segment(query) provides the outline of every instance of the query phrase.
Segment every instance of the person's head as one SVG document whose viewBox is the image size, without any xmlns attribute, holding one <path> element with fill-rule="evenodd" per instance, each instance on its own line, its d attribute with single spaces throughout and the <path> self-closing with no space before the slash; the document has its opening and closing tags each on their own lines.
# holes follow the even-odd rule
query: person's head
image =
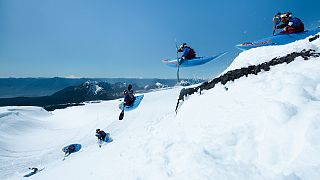
<svg viewBox="0 0 320 180">
<path fill-rule="evenodd" d="M 274 25 L 275 24 L 279 24 L 281 21 L 281 12 L 278 12 L 273 18 Z"/>
<path fill-rule="evenodd" d="M 180 52 L 181 51 L 188 45 L 186 43 L 182 43 L 179 48 Z"/>
<path fill-rule="evenodd" d="M 129 92 L 132 88 L 132 85 L 130 83 L 128 86 L 128 87 Z"/>
<path fill-rule="evenodd" d="M 96 133 L 99 133 L 100 131 L 100 129 L 96 129 Z"/>
<path fill-rule="evenodd" d="M 275 25 L 276 23 L 276 25 L 280 23 L 281 22 L 281 18 L 277 16 L 273 17 L 273 21 Z"/>
</svg>

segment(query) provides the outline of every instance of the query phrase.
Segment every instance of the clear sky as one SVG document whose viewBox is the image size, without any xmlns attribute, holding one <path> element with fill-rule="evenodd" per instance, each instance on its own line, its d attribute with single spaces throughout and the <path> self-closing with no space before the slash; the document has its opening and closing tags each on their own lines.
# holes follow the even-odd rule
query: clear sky
<svg viewBox="0 0 320 180">
<path fill-rule="evenodd" d="M 183 1 L 171 0 L 0 0 L 0 77 L 66 77 L 70 76 L 83 77 L 131 77 L 154 78 L 176 78 L 176 70 L 162 64 L 161 59 L 175 58 L 175 38 L 179 43 L 186 42 L 196 50 L 198 56 L 209 56 L 225 51 L 230 52 L 225 57 L 205 65 L 181 70 L 181 77 L 185 78 L 190 77 L 211 78 L 221 72 L 239 52 L 233 46 L 243 42 L 262 38 L 272 34 L 272 17 L 277 12 L 290 11 L 303 20 L 307 28 L 314 28 L 320 25 L 320 0 L 233 0 L 225 1 L 203 0 L 187 0 Z"/>
</svg>

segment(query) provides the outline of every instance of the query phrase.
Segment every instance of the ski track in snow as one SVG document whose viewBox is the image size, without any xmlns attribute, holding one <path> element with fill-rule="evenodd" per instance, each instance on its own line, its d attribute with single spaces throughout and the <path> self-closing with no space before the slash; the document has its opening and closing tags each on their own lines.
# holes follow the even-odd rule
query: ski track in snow
<svg viewBox="0 0 320 180">
<path fill-rule="evenodd" d="M 123 120 L 119 122 L 118 117 L 120 112 L 118 108 L 119 100 L 107 101 L 95 104 L 89 104 L 49 112 L 37 107 L 0 107 L 0 179 L 22 179 L 23 175 L 28 174 L 28 167 L 46 168 L 44 170 L 30 177 L 30 179 L 129 179 L 271 179 L 281 180 L 320 179 L 320 170 L 320 58 L 313 58 L 306 62 L 301 58 L 294 62 L 277 66 L 256 76 L 251 75 L 228 83 L 224 86 L 218 85 L 213 89 L 189 96 L 179 109 L 176 115 L 174 110 L 181 87 L 147 93 L 138 108 L 131 112 L 126 112 Z M 320 40 L 310 43 L 304 40 L 282 46 L 257 48 L 243 52 L 234 61 L 228 69 L 230 70 L 264 62 L 276 56 L 281 56 L 291 52 L 309 48 L 319 50 Z M 96 127 L 109 132 L 113 141 L 104 144 L 99 148 L 95 134 Z M 82 150 L 72 154 L 62 161 L 64 154 L 61 149 L 65 146 L 74 143 L 82 144 Z"/>
</svg>

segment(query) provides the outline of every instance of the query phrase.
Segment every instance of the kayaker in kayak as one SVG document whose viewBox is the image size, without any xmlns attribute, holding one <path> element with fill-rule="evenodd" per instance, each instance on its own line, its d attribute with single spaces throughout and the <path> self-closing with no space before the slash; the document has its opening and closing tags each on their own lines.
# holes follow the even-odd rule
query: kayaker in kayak
<svg viewBox="0 0 320 180">
<path fill-rule="evenodd" d="M 288 12 L 282 14 L 280 13 L 278 13 L 274 16 L 273 21 L 275 23 L 274 30 L 278 29 L 282 29 L 283 30 L 279 33 L 282 34 L 288 34 L 302 32 L 304 31 L 304 25 L 302 21 L 298 18 L 297 17 L 293 17 L 292 13 Z M 278 25 L 279 24 L 281 25 Z"/>
<path fill-rule="evenodd" d="M 196 53 L 193 48 L 192 48 L 185 43 L 184 43 L 182 44 L 181 44 L 178 50 L 177 51 L 177 52 L 181 52 L 183 53 L 179 62 L 179 65 L 181 65 L 185 59 L 186 60 L 192 59 L 196 57 Z"/>
</svg>

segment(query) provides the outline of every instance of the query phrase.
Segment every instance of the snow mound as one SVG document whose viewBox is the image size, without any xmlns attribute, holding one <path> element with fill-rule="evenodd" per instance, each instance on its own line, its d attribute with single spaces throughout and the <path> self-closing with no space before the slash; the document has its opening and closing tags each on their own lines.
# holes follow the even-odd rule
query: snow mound
<svg viewBox="0 0 320 180">
<path fill-rule="evenodd" d="M 88 104 L 54 111 L 50 114 L 40 108 L 18 107 L 6 107 L 0 109 L 0 179 L 21 179 L 29 167 L 46 168 L 31 178 L 48 180 L 63 179 L 214 179 L 265 179 L 288 180 L 306 179 L 317 180 L 320 176 L 320 57 L 312 57 L 306 62 L 301 56 L 289 64 L 284 63 L 273 67 L 268 71 L 263 71 L 256 76 L 251 75 L 228 82 L 223 85 L 219 83 L 214 88 L 189 97 L 180 108 L 177 115 L 173 110 L 181 87 L 147 93 L 137 110 L 126 112 L 124 120 L 118 121 L 120 111 L 118 108 L 119 100 Z M 267 57 L 268 52 L 277 57 L 287 54 L 294 46 L 296 50 L 309 49 L 319 50 L 315 44 L 299 41 L 285 46 L 265 47 L 247 51 L 239 55 L 230 68 L 238 68 L 251 64 L 259 64 L 275 57 Z M 94 134 L 97 127 L 111 134 L 113 141 L 99 148 Z M 63 155 L 61 148 L 71 143 L 80 143 L 83 148 L 62 161 Z"/>
<path fill-rule="evenodd" d="M 299 52 L 305 49 L 310 50 L 308 49 L 318 50 L 320 43 L 320 38 L 311 43 L 309 42 L 309 38 L 305 38 L 307 39 L 300 40 L 289 44 L 277 46 L 265 46 L 257 48 L 254 48 L 243 52 L 239 54 L 239 56 L 235 58 L 233 62 L 223 73 L 223 74 L 230 70 L 239 69 L 243 67 L 247 67 L 251 65 L 255 65 L 270 61 L 270 59 L 277 57 L 281 57 L 291 53 L 294 52 Z"/>
<path fill-rule="evenodd" d="M 305 61 L 301 57 L 289 64 L 283 64 L 272 67 L 270 71 L 262 72 L 256 76 L 250 76 L 226 83 L 225 85 L 219 84 L 212 89 L 202 93 L 203 95 L 192 95 L 180 108 L 175 123 L 180 124 L 176 130 L 185 136 L 187 148 L 183 153 L 191 153 L 197 155 L 198 159 L 193 159 L 191 165 L 198 170 L 192 174 L 194 178 L 199 171 L 203 171 L 202 175 L 216 179 L 318 179 L 320 175 L 318 169 L 320 165 L 320 115 L 319 111 L 320 105 L 320 57 L 315 57 Z M 313 49 L 320 52 L 316 45 L 303 40 L 288 45 L 258 48 L 246 51 L 240 54 L 228 70 L 236 69 L 265 62 L 276 56 L 284 55 L 291 52 L 304 49 Z"/>
</svg>

